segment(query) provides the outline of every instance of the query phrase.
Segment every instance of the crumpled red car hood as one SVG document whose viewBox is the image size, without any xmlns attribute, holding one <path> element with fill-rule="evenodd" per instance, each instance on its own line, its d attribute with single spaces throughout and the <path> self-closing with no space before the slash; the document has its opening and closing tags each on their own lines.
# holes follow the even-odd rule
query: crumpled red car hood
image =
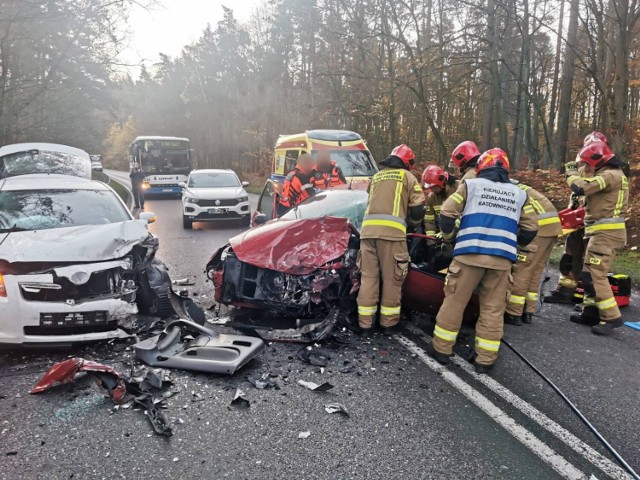
<svg viewBox="0 0 640 480">
<path fill-rule="evenodd" d="M 307 275 L 324 265 L 341 257 L 345 252 L 348 246 L 350 236 L 357 232 L 346 218 L 322 217 L 320 218 L 276 221 L 250 230 L 230 239 L 230 244 L 236 256 L 241 261 L 258 267 L 295 275 Z"/>
</svg>

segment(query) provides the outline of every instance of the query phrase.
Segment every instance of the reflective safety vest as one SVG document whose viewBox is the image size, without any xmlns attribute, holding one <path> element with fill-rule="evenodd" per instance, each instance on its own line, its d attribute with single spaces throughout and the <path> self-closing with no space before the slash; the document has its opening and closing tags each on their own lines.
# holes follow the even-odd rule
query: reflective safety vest
<svg viewBox="0 0 640 480">
<path fill-rule="evenodd" d="M 515 185 L 508 183 L 498 183 L 485 179 L 479 178 L 465 181 L 467 188 L 467 196 L 465 206 L 462 214 L 460 228 L 456 238 L 456 242 L 453 255 L 480 254 L 506 258 L 513 262 L 517 260 L 517 233 L 522 209 L 527 200 L 527 194 Z"/>
<path fill-rule="evenodd" d="M 315 187 L 320 190 L 335 187 L 346 183 L 343 181 L 340 169 L 335 161 L 331 161 L 331 168 L 330 172 L 321 172 L 317 170 L 317 166 L 314 171 L 314 175 Z"/>
<path fill-rule="evenodd" d="M 280 204 L 286 207 L 290 208 L 295 206 L 310 197 L 313 191 L 314 185 L 314 179 L 312 175 L 306 174 L 296 166 L 287 176 L 284 183 L 282 194 L 280 197 Z"/>
</svg>

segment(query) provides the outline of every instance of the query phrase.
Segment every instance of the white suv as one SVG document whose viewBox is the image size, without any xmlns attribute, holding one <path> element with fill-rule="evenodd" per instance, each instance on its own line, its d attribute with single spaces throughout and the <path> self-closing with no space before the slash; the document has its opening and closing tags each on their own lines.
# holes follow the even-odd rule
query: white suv
<svg viewBox="0 0 640 480">
<path fill-rule="evenodd" d="M 186 183 L 180 185 L 183 189 L 182 197 L 183 219 L 183 227 L 191 230 L 193 222 L 206 222 L 220 220 L 241 220 L 243 225 L 249 226 L 251 221 L 251 215 L 248 195 L 244 188 L 250 184 L 246 182 L 241 182 L 233 170 L 223 169 L 204 169 L 192 171 Z"/>
</svg>

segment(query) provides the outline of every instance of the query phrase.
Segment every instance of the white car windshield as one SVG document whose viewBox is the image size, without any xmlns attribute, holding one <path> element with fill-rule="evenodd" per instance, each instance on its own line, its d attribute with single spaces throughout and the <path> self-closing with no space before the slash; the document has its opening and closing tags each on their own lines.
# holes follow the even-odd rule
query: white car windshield
<svg viewBox="0 0 640 480">
<path fill-rule="evenodd" d="M 21 190 L 17 191 L 0 191 L 0 232 L 31 230 L 42 230 L 68 227 L 117 223 L 132 220 L 127 210 L 112 192 L 107 190 Z"/>
<path fill-rule="evenodd" d="M 227 172 L 209 172 L 207 173 L 198 173 L 192 174 L 189 178 L 188 187 L 193 188 L 221 188 L 240 187 L 240 182 L 235 173 Z"/>
</svg>

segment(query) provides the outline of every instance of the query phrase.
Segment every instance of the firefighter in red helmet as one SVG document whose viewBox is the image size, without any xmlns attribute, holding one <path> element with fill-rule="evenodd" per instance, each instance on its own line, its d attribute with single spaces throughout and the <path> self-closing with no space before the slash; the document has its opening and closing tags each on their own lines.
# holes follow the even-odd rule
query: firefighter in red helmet
<svg viewBox="0 0 640 480">
<path fill-rule="evenodd" d="M 566 235 L 564 251 L 559 263 L 560 277 L 555 290 L 549 295 L 543 298 L 545 303 L 570 304 L 581 302 L 576 292 L 581 275 L 586 244 L 584 236 L 584 229 L 580 228 Z M 609 145 L 608 139 L 602 132 L 594 131 L 585 136 L 583 143 L 583 147 L 595 142 L 603 142 Z M 584 197 L 576 195 L 572 192 L 568 207 L 574 210 L 584 206 Z M 581 159 L 577 154 L 576 163 Z"/>
<path fill-rule="evenodd" d="M 453 175 L 449 175 L 445 170 L 436 165 L 430 165 L 424 170 L 422 178 L 422 186 L 425 193 L 425 231 L 426 235 L 436 236 L 439 232 L 438 220 L 443 202 L 457 190 L 458 186 L 458 181 Z"/>
<path fill-rule="evenodd" d="M 464 311 L 473 292 L 478 289 L 480 305 L 480 314 L 476 327 L 475 350 L 475 368 L 478 373 L 487 373 L 496 362 L 503 332 L 503 317 L 507 300 L 506 296 L 511 286 L 511 268 L 517 257 L 517 246 L 525 247 L 535 238 L 538 226 L 538 220 L 529 202 L 527 193 L 510 182 L 509 175 L 510 165 L 506 153 L 500 149 L 491 149 L 480 157 L 476 166 L 477 178 L 462 181 L 458 190 L 444 202 L 440 218 L 440 227 L 444 237 L 455 241 L 453 256 L 444 286 L 445 299 L 436 318 L 433 342 L 427 346 L 427 353 L 443 364 L 448 364 L 461 326 Z M 456 235 L 456 219 L 460 219 L 460 225 Z"/>
<path fill-rule="evenodd" d="M 476 144 L 471 141 L 464 141 L 457 146 L 452 153 L 451 158 L 451 163 L 459 169 L 462 180 L 472 179 L 476 177 L 476 164 L 481 154 Z"/>
<path fill-rule="evenodd" d="M 364 335 L 368 335 L 373 327 L 379 304 L 380 324 L 386 334 L 390 334 L 400 320 L 401 290 L 409 268 L 409 257 L 406 238 L 407 225 L 418 225 L 424 219 L 424 195 L 420 185 L 411 171 L 414 164 L 414 155 L 411 149 L 405 145 L 400 145 L 393 150 L 390 156 L 380 163 L 382 169 L 374 175 L 370 183 L 368 204 L 361 230 L 361 244 L 358 262 L 361 272 L 361 284 L 357 300 L 359 325 Z M 382 292 L 378 291 L 382 280 Z"/>
<path fill-rule="evenodd" d="M 575 323 L 591 325 L 594 333 L 604 335 L 623 325 L 622 317 L 607 277 L 608 272 L 616 255 L 616 251 L 625 245 L 627 238 L 625 221 L 628 205 L 628 181 L 623 171 L 625 164 L 618 159 L 607 143 L 600 141 L 596 141 L 586 144 L 579 153 L 578 171 L 567 168 L 567 182 L 575 195 L 585 197 L 585 237 L 588 241 L 585 253 L 581 279 L 584 289 L 583 310 L 581 315 L 574 315 L 569 319 Z"/>
</svg>

